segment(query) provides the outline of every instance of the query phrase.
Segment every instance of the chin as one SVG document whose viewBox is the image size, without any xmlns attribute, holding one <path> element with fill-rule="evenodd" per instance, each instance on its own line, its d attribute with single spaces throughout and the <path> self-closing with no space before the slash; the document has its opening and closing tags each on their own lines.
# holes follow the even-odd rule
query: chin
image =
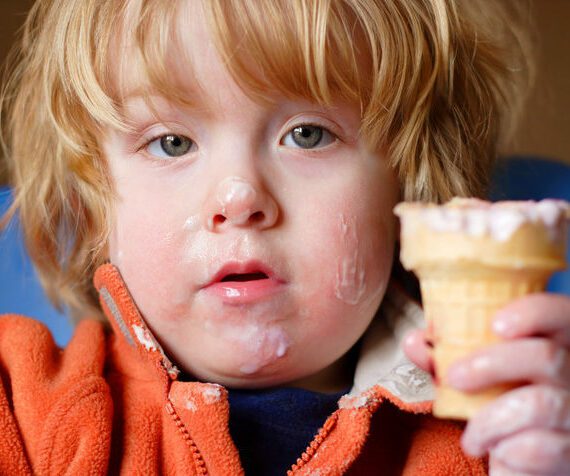
<svg viewBox="0 0 570 476">
<path fill-rule="evenodd" d="M 257 389 L 284 386 L 304 376 L 299 372 L 285 372 L 284 369 L 272 369 L 268 367 L 259 369 L 255 372 L 245 373 L 238 369 L 218 369 L 217 371 L 207 372 L 202 374 L 195 372 L 193 374 L 198 380 L 218 384 L 228 388 L 243 389 Z"/>
<path fill-rule="evenodd" d="M 275 377 L 266 377 L 253 375 L 248 377 L 238 376 L 228 376 L 215 376 L 209 379 L 199 379 L 212 383 L 216 383 L 230 389 L 259 389 L 273 387 L 285 384 L 288 379 L 282 379 Z"/>
</svg>

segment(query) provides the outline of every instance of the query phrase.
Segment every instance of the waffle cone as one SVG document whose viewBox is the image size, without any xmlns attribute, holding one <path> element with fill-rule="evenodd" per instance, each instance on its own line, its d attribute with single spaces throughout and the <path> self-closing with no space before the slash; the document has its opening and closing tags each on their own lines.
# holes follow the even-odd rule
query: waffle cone
<svg viewBox="0 0 570 476">
<path fill-rule="evenodd" d="M 397 212 L 402 218 L 401 262 L 406 268 L 414 271 L 419 277 L 429 340 L 433 343 L 433 356 L 436 375 L 436 397 L 433 411 L 436 416 L 444 418 L 468 419 L 483 405 L 513 386 L 499 386 L 476 393 L 463 393 L 446 385 L 448 369 L 453 363 L 479 349 L 498 342 L 500 338 L 492 331 L 492 321 L 496 312 L 510 302 L 527 294 L 543 291 L 552 272 L 565 268 L 565 237 L 563 233 L 554 240 L 549 229 L 539 223 L 525 223 L 506 239 L 499 240 L 488 234 L 473 235 L 463 231 L 435 230 L 416 216 L 421 210 L 416 203 L 406 210 L 407 204 L 402 204 Z"/>
<path fill-rule="evenodd" d="M 436 398 L 433 411 L 436 416 L 443 418 L 468 419 L 483 405 L 512 387 L 502 386 L 496 387 L 477 393 L 463 393 L 445 384 L 449 367 L 458 360 L 481 348 L 495 343 L 500 340 L 492 330 L 492 321 L 495 313 L 511 301 L 526 294 L 543 291 L 547 278 L 545 273 L 529 273 L 492 270 L 486 273 L 480 268 L 465 266 L 458 269 L 447 277 L 437 273 L 433 276 L 424 276 L 421 283 L 425 317 L 428 324 L 429 338 L 433 344 L 433 356 L 437 379 Z"/>
</svg>

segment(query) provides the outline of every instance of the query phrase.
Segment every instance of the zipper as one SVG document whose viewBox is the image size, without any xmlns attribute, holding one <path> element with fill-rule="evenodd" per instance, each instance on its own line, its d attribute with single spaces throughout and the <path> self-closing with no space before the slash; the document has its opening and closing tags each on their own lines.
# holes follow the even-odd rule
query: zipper
<svg viewBox="0 0 570 476">
<path fill-rule="evenodd" d="M 181 419 L 176 412 L 175 408 L 169 400 L 166 405 L 166 410 L 172 418 L 185 442 L 189 447 L 192 454 L 197 474 L 202 476 L 206 476 L 208 473 L 205 462 L 200 452 Z"/>
<path fill-rule="evenodd" d="M 302 454 L 288 471 L 286 476 L 293 476 L 310 461 L 321 445 L 336 425 L 338 418 L 338 414 L 340 410 L 336 410 L 327 420 L 313 440 Z"/>
</svg>

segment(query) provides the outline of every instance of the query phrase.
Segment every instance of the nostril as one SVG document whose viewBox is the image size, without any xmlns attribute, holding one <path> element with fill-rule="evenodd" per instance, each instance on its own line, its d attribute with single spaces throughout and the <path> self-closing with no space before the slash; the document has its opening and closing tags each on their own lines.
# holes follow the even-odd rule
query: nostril
<svg viewBox="0 0 570 476">
<path fill-rule="evenodd" d="M 264 213 L 260 211 L 254 213 L 250 216 L 250 220 L 252 223 L 256 223 L 264 220 Z"/>
<path fill-rule="evenodd" d="M 226 221 L 226 217 L 225 217 L 222 215 L 219 214 L 214 216 L 213 221 L 214 225 L 218 225 L 222 224 Z"/>
</svg>

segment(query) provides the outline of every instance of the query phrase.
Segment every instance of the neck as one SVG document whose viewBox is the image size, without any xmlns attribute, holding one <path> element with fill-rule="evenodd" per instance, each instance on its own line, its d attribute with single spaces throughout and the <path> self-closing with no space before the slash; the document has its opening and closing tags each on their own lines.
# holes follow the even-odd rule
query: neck
<svg viewBox="0 0 570 476">
<path fill-rule="evenodd" d="M 323 393 L 338 393 L 352 386 L 358 350 L 358 346 L 356 346 L 339 359 L 327 367 L 312 375 L 290 382 L 288 386 L 301 388 L 312 391 Z"/>
</svg>

